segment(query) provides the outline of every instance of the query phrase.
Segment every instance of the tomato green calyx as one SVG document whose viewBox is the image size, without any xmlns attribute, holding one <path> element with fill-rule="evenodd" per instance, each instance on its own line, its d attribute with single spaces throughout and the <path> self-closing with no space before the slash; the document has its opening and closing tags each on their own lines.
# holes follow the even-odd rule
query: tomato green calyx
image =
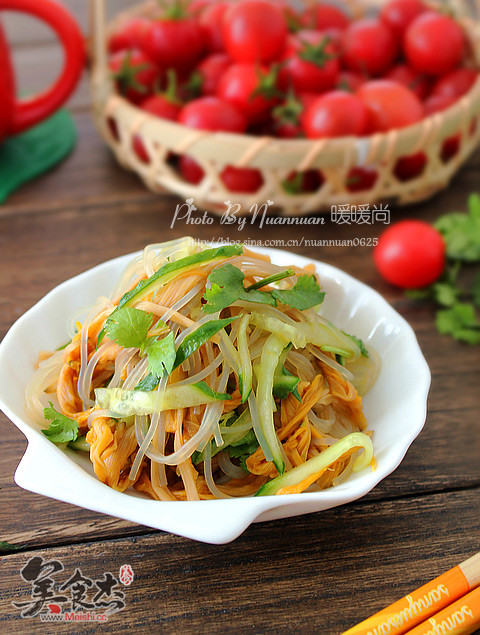
<svg viewBox="0 0 480 635">
<path fill-rule="evenodd" d="M 187 94 L 189 99 L 193 99 L 201 95 L 204 82 L 204 79 L 201 73 L 196 69 L 190 76 L 188 80 L 183 87 Z"/>
<path fill-rule="evenodd" d="M 124 58 L 119 69 L 111 73 L 111 77 L 116 81 L 119 92 L 123 95 L 127 94 L 128 89 L 133 89 L 144 95 L 147 91 L 147 88 L 139 82 L 137 78 L 139 73 L 151 67 L 148 63 L 144 63 L 136 65 L 132 65 L 132 52 L 129 51 Z"/>
<path fill-rule="evenodd" d="M 259 67 L 257 67 L 256 71 L 258 79 L 258 86 L 251 94 L 250 99 L 261 96 L 267 99 L 273 99 L 278 97 L 282 97 L 285 95 L 279 89 L 277 85 L 279 73 L 283 63 L 279 63 L 271 66 L 270 70 L 264 71 Z"/>
<path fill-rule="evenodd" d="M 281 123 L 286 123 L 296 125 L 300 125 L 300 117 L 304 110 L 304 107 L 301 101 L 297 99 L 294 93 L 290 91 L 287 96 L 287 98 L 284 103 L 277 106 L 273 109 L 273 115 L 276 120 Z"/>
<path fill-rule="evenodd" d="M 167 71 L 167 88 L 163 91 L 158 89 L 158 83 L 155 92 L 155 96 L 161 96 L 170 103 L 177 105 L 183 105 L 184 102 L 178 97 L 178 84 L 177 75 L 175 70 L 170 67 Z"/>
<path fill-rule="evenodd" d="M 339 55 L 326 51 L 326 47 L 330 44 L 330 39 L 327 35 L 318 44 L 313 44 L 300 38 L 303 49 L 297 54 L 303 61 L 309 62 L 320 68 L 323 68 L 327 62 L 337 57 Z"/>
<path fill-rule="evenodd" d="M 162 10 L 162 14 L 161 19 L 172 20 L 180 20 L 185 18 L 188 14 L 188 10 L 187 10 L 189 2 L 184 0 L 173 0 L 173 2 L 166 0 L 157 0 L 158 3 Z"/>
</svg>

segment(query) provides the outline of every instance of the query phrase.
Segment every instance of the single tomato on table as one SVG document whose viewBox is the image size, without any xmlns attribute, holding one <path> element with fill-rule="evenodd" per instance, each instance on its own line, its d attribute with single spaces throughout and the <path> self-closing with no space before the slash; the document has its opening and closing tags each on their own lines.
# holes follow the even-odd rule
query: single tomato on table
<svg viewBox="0 0 480 635">
<path fill-rule="evenodd" d="M 405 220 L 392 225 L 380 236 L 378 244 L 373 253 L 375 263 L 380 274 L 389 282 L 397 287 L 415 289 L 430 285 L 440 277 L 445 267 L 445 243 L 440 233 L 427 223 L 417 220 Z"/>
</svg>

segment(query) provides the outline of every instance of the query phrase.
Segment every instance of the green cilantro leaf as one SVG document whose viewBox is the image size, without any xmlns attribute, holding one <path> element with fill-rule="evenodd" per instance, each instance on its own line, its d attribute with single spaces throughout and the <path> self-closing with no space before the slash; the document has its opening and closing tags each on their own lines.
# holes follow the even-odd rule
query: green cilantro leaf
<svg viewBox="0 0 480 635">
<path fill-rule="evenodd" d="M 300 275 L 292 289 L 284 290 L 278 290 L 276 289 L 271 292 L 272 297 L 280 303 L 302 311 L 318 305 L 322 303 L 325 295 L 321 290 L 318 282 L 314 275 Z"/>
<path fill-rule="evenodd" d="M 105 332 L 110 339 L 125 348 L 141 348 L 144 344 L 153 321 L 153 316 L 143 311 L 129 307 L 124 307 L 117 310 L 107 318 L 104 328 Z"/>
<path fill-rule="evenodd" d="M 168 376 L 172 371 L 176 356 L 176 352 L 174 342 L 174 335 L 171 331 L 167 336 L 160 340 L 157 338 L 148 338 L 145 343 L 144 349 L 148 357 L 148 369 L 151 374 L 157 377 L 162 377 L 166 373 Z"/>
<path fill-rule="evenodd" d="M 472 304 L 464 303 L 457 303 L 452 307 L 447 309 L 439 310 L 436 316 L 436 324 L 437 328 L 441 334 L 451 335 L 455 339 L 466 343 L 472 345 L 480 344 L 480 322 L 476 319 L 475 310 Z"/>
<path fill-rule="evenodd" d="M 54 443 L 66 443 L 76 440 L 78 435 L 78 422 L 64 415 L 56 410 L 51 402 L 49 402 L 49 407 L 44 408 L 44 418 L 51 421 L 48 430 L 42 430 L 43 434 L 49 438 Z"/>
<path fill-rule="evenodd" d="M 469 214 L 457 213 L 446 214 L 440 217 L 435 224 L 436 229 L 442 234 L 445 240 L 447 257 L 462 261 L 472 262 L 480 260 L 480 196 L 477 194 L 472 194 L 468 199 Z"/>
<path fill-rule="evenodd" d="M 244 285 L 244 281 L 245 275 L 240 269 L 229 263 L 227 263 L 213 270 L 209 276 L 208 281 L 211 285 L 204 295 L 206 303 L 203 307 L 203 311 L 208 314 L 220 311 L 234 303 L 235 301 L 240 300 L 266 304 L 275 306 L 275 301 L 268 292 L 261 292 L 254 289 L 247 291 Z"/>
</svg>

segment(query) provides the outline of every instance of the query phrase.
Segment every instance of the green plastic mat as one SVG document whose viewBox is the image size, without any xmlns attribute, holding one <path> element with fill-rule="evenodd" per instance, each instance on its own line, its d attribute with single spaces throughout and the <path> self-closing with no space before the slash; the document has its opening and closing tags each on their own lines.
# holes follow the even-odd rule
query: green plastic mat
<svg viewBox="0 0 480 635">
<path fill-rule="evenodd" d="M 65 110 L 59 110 L 53 116 L 27 131 L 17 136 L 8 138 L 0 146 L 0 205 L 4 202 L 10 194 L 23 184 L 42 174 L 57 164 L 71 152 L 76 142 L 76 129 L 72 116 Z"/>
</svg>

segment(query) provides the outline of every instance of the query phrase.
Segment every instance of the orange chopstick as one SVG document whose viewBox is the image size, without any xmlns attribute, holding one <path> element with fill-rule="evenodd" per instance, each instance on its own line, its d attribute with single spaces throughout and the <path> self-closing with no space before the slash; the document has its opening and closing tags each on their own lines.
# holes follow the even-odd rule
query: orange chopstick
<svg viewBox="0 0 480 635">
<path fill-rule="evenodd" d="M 401 635 L 431 617 L 463 596 L 480 584 L 480 551 L 472 557 L 439 576 L 366 620 L 344 632 L 343 635 Z"/>
<path fill-rule="evenodd" d="M 472 591 L 416 627 L 409 631 L 406 635 L 439 635 L 445 633 L 449 635 L 468 635 L 475 632 L 480 625 L 480 586 Z"/>
</svg>

